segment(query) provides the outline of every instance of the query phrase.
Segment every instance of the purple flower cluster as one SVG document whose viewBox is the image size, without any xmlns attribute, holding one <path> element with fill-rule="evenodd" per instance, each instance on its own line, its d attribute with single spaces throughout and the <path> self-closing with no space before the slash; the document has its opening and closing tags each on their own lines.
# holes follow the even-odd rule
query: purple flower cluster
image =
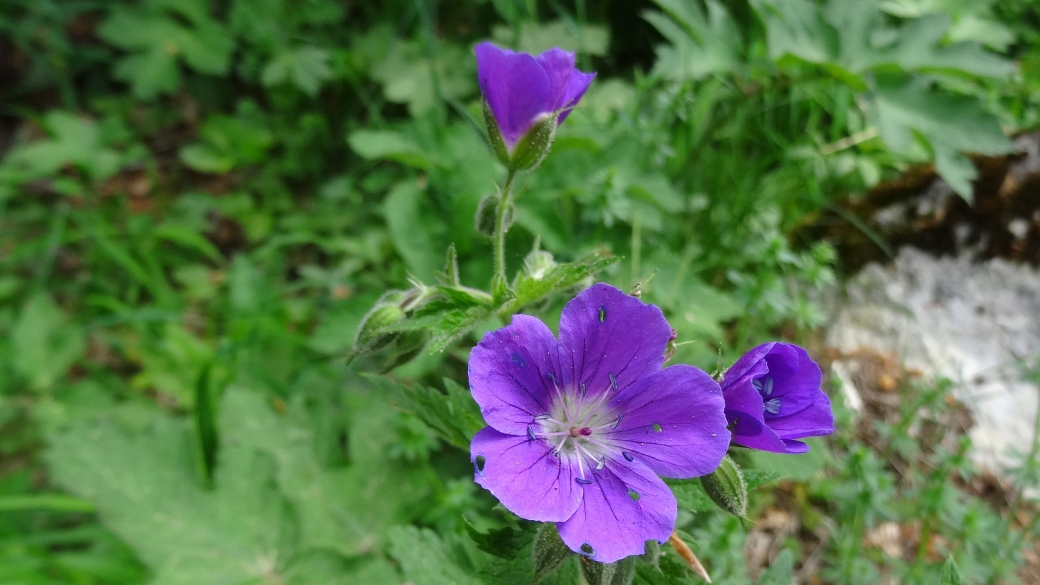
<svg viewBox="0 0 1040 585">
<path fill-rule="evenodd" d="M 596 74 L 582 72 L 575 69 L 575 54 L 555 48 L 535 56 L 500 48 L 488 42 L 483 42 L 475 48 L 480 89 L 495 119 L 506 146 L 510 151 L 535 123 L 547 116 L 557 116 L 557 125 L 563 122 L 591 84 Z"/>
<path fill-rule="evenodd" d="M 470 389 L 488 425 L 475 436 L 470 446 L 476 482 L 497 497 L 510 511 L 527 520 L 556 522 L 561 538 L 573 550 L 605 564 L 643 551 L 646 540 L 666 541 L 674 529 L 677 513 L 676 499 L 661 477 L 689 478 L 707 475 L 717 468 L 732 443 L 781 452 L 799 452 L 805 445 L 792 439 L 819 434 L 831 426 L 829 404 L 819 387 L 820 371 L 800 347 L 783 344 L 761 345 L 736 363 L 722 387 L 704 371 L 683 364 L 661 369 L 672 330 L 659 309 L 606 284 L 597 284 L 574 297 L 562 311 L 558 341 L 544 323 L 533 317 L 516 314 L 509 326 L 487 333 L 469 356 Z"/>
</svg>

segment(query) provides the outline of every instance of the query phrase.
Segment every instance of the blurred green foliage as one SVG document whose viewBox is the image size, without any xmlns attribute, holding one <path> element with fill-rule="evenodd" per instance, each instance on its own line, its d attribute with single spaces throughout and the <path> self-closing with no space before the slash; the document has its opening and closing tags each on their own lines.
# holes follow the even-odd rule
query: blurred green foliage
<svg viewBox="0 0 1040 585">
<path fill-rule="evenodd" d="M 975 172 L 966 155 L 1007 153 L 1005 131 L 1037 124 L 1040 83 L 1040 10 L 1025 0 L 769 0 L 613 2 L 506 0 L 347 2 L 308 0 L 173 1 L 7 0 L 0 13 L 0 583 L 522 583 L 545 574 L 533 560 L 534 527 L 506 515 L 471 481 L 465 446 L 481 422 L 466 389 L 466 355 L 478 336 L 520 309 L 555 318 L 568 294 L 594 277 L 632 288 L 663 309 L 680 336 L 675 360 L 709 369 L 777 331 L 804 336 L 823 321 L 812 293 L 835 282 L 835 251 L 825 242 L 797 242 L 791 234 L 821 209 L 925 161 L 967 199 Z M 969 582 L 1006 582 L 1022 561 L 1018 548 L 1037 529 L 958 489 L 953 477 L 971 478 L 965 444 L 925 453 L 900 438 L 909 427 L 885 426 L 883 446 L 867 446 L 848 424 L 830 446 L 819 441 L 779 490 L 766 460 L 743 460 L 753 514 L 793 491 L 799 513 L 831 535 L 813 552 L 792 536 L 758 583 L 779 583 L 813 554 L 827 583 L 875 583 L 883 572 L 909 583 L 936 583 L 950 553 Z M 521 176 L 508 256 L 515 296 L 498 299 L 483 292 L 492 274 L 491 246 L 473 225 L 478 206 L 504 179 L 484 135 L 471 46 L 486 38 L 528 52 L 561 46 L 599 76 L 536 173 Z M 740 521 L 706 513 L 712 506 L 698 483 L 677 483 L 681 532 L 719 583 L 749 583 Z M 891 559 L 862 538 L 882 522 L 915 522 L 947 544 Z M 627 573 L 638 583 L 697 582 L 688 566 L 668 546 Z M 359 356 L 356 332 L 390 290 L 407 308 L 399 319 L 369 329 L 382 351 Z M 570 556 L 542 582 L 574 583 L 589 570 Z M 904 421 L 943 407 L 941 386 L 905 412 Z M 392 378 L 358 374 L 390 369 Z"/>
</svg>

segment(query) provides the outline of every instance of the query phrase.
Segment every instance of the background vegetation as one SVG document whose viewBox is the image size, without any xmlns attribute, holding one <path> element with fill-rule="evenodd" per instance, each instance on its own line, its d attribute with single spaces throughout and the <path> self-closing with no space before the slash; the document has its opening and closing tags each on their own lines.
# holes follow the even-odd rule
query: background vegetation
<svg viewBox="0 0 1040 585">
<path fill-rule="evenodd" d="M 439 318 L 426 337 L 396 334 L 381 352 L 348 362 L 359 323 L 384 292 L 434 283 L 453 244 L 461 284 L 484 289 L 492 276 L 491 246 L 473 223 L 479 202 L 505 177 L 490 153 L 482 125 L 472 46 L 484 38 L 528 52 L 557 46 L 577 52 L 579 67 L 600 73 L 538 172 L 522 176 L 508 263 L 539 290 L 522 304 L 552 323 L 582 272 L 547 278 L 561 261 L 620 258 L 581 266 L 626 289 L 642 283 L 643 298 L 662 307 L 683 341 L 673 360 L 713 371 L 756 343 L 783 336 L 809 344 L 824 315 L 813 299 L 843 271 L 831 243 L 809 239 L 804 228 L 851 198 L 917 164 L 929 164 L 969 201 L 975 171 L 967 155 L 1009 153 L 1008 133 L 1035 127 L 1040 117 L 1040 9 L 1028 0 L 675 0 L 598 2 L 505 0 L 342 2 L 318 0 L 6 0 L 0 7 L 0 580 L 10 584 L 505 583 L 543 577 L 530 555 L 535 528 L 509 517 L 473 483 L 465 446 L 480 422 L 466 390 L 466 356 L 482 331 L 504 323 L 492 310 L 475 320 Z M 1040 484 L 1035 439 L 1012 485 L 971 468 L 968 442 L 944 386 L 912 383 L 895 369 L 898 406 L 863 424 L 835 398 L 840 431 L 797 459 L 749 455 L 754 528 L 711 509 L 697 488 L 679 485 L 680 531 L 717 583 L 786 583 L 790 571 L 815 583 L 936 583 L 948 555 L 956 559 L 966 582 L 1014 582 L 1037 535 L 1035 507 L 1015 486 Z M 640 583 L 698 582 L 668 547 L 634 574 Z M 544 582 L 577 583 L 578 563 L 571 559 Z M 462 316 L 472 299 L 451 298 L 444 315 Z M 766 556 L 748 542 L 766 536 Z"/>
</svg>

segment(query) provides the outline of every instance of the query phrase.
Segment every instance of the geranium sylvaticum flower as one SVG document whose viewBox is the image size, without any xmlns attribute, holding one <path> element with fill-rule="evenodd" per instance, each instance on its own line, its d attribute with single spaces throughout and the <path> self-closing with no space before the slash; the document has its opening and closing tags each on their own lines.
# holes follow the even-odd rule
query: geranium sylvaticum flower
<svg viewBox="0 0 1040 585">
<path fill-rule="evenodd" d="M 662 369 L 665 350 L 672 331 L 660 310 L 610 286 L 599 283 L 568 302 L 561 316 L 558 341 L 543 322 L 528 315 L 515 315 L 509 326 L 487 333 L 469 356 L 470 389 L 488 425 L 475 436 L 470 447 L 476 482 L 497 497 L 505 507 L 524 519 L 556 522 L 561 538 L 571 549 L 602 563 L 644 552 L 646 540 L 666 541 L 674 529 L 678 505 L 671 491 L 659 476 L 685 479 L 711 473 L 723 458 L 730 443 L 720 387 L 706 372 L 683 364 Z"/>
<path fill-rule="evenodd" d="M 494 127 L 488 122 L 493 142 L 497 131 L 506 151 L 497 153 L 507 165 L 518 142 L 535 129 L 544 134 L 533 148 L 540 150 L 531 154 L 532 160 L 539 159 L 547 150 L 556 126 L 563 122 L 591 84 L 596 73 L 585 73 L 575 69 L 575 54 L 555 48 L 535 56 L 500 48 L 487 41 L 475 46 L 479 86 L 495 123 Z"/>
<path fill-rule="evenodd" d="M 795 345 L 777 342 L 772 342 L 758 346 L 739 359 L 725 374 L 721 383 L 725 400 L 725 412 L 735 444 L 760 450 L 782 453 L 805 453 L 810 447 L 796 439 L 829 434 L 834 431 L 833 414 L 828 396 L 821 390 L 821 370 L 804 349 Z"/>
</svg>

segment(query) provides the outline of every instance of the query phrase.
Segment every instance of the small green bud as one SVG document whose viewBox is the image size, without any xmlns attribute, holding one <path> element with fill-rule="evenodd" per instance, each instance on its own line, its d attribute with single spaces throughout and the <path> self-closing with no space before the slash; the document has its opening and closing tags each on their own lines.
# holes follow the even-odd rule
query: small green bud
<svg viewBox="0 0 1040 585">
<path fill-rule="evenodd" d="M 597 562 L 587 558 L 581 558 L 581 570 L 584 578 L 589 585 L 630 585 L 634 579 L 636 568 L 636 557 L 627 557 L 619 561 L 607 564 Z"/>
<path fill-rule="evenodd" d="M 487 196 L 479 202 L 475 218 L 475 228 L 477 232 L 489 238 L 494 238 L 497 225 L 497 215 L 498 207 L 501 196 L 497 194 Z M 508 229 L 513 223 L 515 208 L 513 204 L 510 204 L 504 219 L 504 229 Z"/>
<path fill-rule="evenodd" d="M 418 355 L 425 345 L 427 341 L 427 333 L 423 330 L 413 330 L 396 333 L 387 355 L 380 368 L 383 373 L 387 372 L 410 361 Z"/>
<path fill-rule="evenodd" d="M 514 172 L 530 170 L 538 166 L 547 155 L 551 148 L 557 127 L 557 116 L 552 113 L 546 113 L 537 121 L 517 143 L 507 166 Z"/>
<path fill-rule="evenodd" d="M 536 281 L 543 280 L 557 265 L 552 254 L 543 250 L 534 250 L 527 255 L 524 261 L 524 273 L 526 277 Z"/>
<path fill-rule="evenodd" d="M 558 535 L 558 531 L 554 523 L 547 522 L 542 524 L 538 530 L 534 543 L 533 550 L 535 574 L 534 583 L 539 581 L 553 572 L 565 561 L 573 555 L 572 551 L 563 542 Z"/>
<path fill-rule="evenodd" d="M 359 349 L 364 348 L 365 351 L 376 351 L 389 344 L 393 338 L 393 334 L 379 331 L 384 327 L 392 325 L 401 320 L 405 314 L 401 308 L 395 305 L 385 305 L 374 307 L 364 319 L 358 329 L 355 341 L 355 347 Z"/>
<path fill-rule="evenodd" d="M 739 467 L 730 457 L 726 456 L 714 472 L 700 478 L 703 487 L 708 496 L 722 509 L 740 518 L 747 518 L 748 494 L 747 487 Z"/>
</svg>

